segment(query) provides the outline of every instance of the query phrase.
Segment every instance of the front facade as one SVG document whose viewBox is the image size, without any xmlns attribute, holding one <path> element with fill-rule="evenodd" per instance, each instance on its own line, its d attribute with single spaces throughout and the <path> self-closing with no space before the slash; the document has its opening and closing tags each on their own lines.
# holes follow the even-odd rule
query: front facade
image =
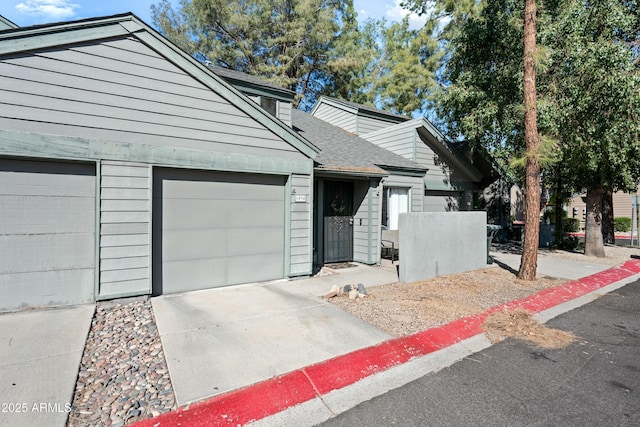
<svg viewBox="0 0 640 427">
<path fill-rule="evenodd" d="M 0 208 L 0 311 L 9 311 L 31 306 L 76 304 L 124 296 L 178 292 L 310 274 L 312 270 L 312 216 L 313 164 L 319 150 L 248 98 L 167 41 L 133 15 L 128 15 L 0 31 Z"/>
<path fill-rule="evenodd" d="M 322 96 L 312 112 L 314 116 L 353 133 L 374 144 L 418 164 L 426 170 L 421 190 L 412 192 L 412 205 L 421 204 L 420 210 L 431 212 L 465 211 L 473 209 L 474 193 L 480 192 L 488 185 L 499 177 L 499 172 L 491 168 L 478 169 L 477 164 L 482 163 L 481 159 L 473 158 L 469 159 L 449 144 L 441 133 L 426 119 L 410 119 L 366 106 Z M 387 193 L 391 195 L 390 204 L 393 197 L 399 198 L 393 191 Z M 399 194 L 400 201 L 409 195 Z"/>
<path fill-rule="evenodd" d="M 380 250 L 383 231 L 393 225 L 397 228 L 399 213 L 423 210 L 420 202 L 422 181 L 427 170 L 418 164 L 379 147 L 347 131 L 296 109 L 292 115 L 294 130 L 321 149 L 315 162 L 314 203 L 314 263 L 318 265 L 348 261 L 356 261 L 368 264 L 380 263 Z"/>
<path fill-rule="evenodd" d="M 197 62 L 131 14 L 19 29 L 5 19 L 0 21 L 0 296 L 0 312 L 35 306 L 69 305 L 135 295 L 156 295 L 310 275 L 318 265 L 350 261 L 378 264 L 383 233 L 397 233 L 400 213 L 460 209 L 466 193 L 486 177 L 445 145 L 429 122 L 410 120 L 371 108 L 323 97 L 311 115 L 292 109 L 294 93 L 245 74 Z"/>
</svg>

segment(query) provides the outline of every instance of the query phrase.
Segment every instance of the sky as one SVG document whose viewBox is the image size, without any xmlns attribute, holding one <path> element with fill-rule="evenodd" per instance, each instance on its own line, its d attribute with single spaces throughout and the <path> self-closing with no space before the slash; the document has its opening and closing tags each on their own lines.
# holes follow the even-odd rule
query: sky
<svg viewBox="0 0 640 427">
<path fill-rule="evenodd" d="M 0 0 L 0 15 L 20 26 L 25 26 L 75 20 L 89 18 L 112 15 L 131 11 L 148 24 L 152 25 L 150 6 L 159 3 L 159 0 L 109 0 L 105 1 L 95 0 Z M 399 21 L 407 12 L 399 6 L 401 0 L 354 0 L 354 5 L 358 13 L 359 21 L 368 18 L 374 18 L 378 19 L 383 17 L 390 21 Z M 414 15 L 409 18 L 413 28 L 418 28 L 424 19 Z M 180 0 L 174 0 L 173 4 L 178 4 Z"/>
</svg>

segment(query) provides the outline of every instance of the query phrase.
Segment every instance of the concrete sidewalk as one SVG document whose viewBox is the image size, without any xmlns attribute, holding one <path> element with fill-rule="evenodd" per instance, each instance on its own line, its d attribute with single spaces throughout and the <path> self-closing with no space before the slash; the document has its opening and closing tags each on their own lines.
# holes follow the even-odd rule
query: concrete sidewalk
<svg viewBox="0 0 640 427">
<path fill-rule="evenodd" d="M 595 263 L 581 262 L 552 256 L 539 252 L 538 255 L 537 272 L 537 276 L 548 276 L 565 279 L 574 280 L 607 270 L 610 266 Z M 522 255 L 509 253 L 491 251 L 491 255 L 495 262 L 518 272 Z"/>
<path fill-rule="evenodd" d="M 368 286 L 390 282 L 381 268 L 361 266 L 341 271 L 338 275 L 297 281 L 245 286 L 157 298 L 153 302 L 158 325 L 179 404 L 201 400 L 206 394 L 213 397 L 137 424 L 141 426 L 186 425 L 314 425 L 371 398 L 407 383 L 429 372 L 440 369 L 491 345 L 482 332 L 481 324 L 490 311 L 407 337 L 391 339 L 386 334 L 343 313 L 318 298 L 334 284 L 362 283 Z M 632 260 L 619 267 L 613 268 L 566 260 L 548 262 L 541 260 L 539 274 L 566 277 L 598 270 L 597 274 L 540 292 L 524 299 L 500 306 L 494 309 L 521 307 L 536 313 L 541 320 L 548 319 L 592 300 L 640 277 L 640 261 Z M 519 258 L 496 255 L 502 263 L 516 270 L 519 265 Z M 367 284 L 364 273 L 371 279 L 381 278 Z"/>
<path fill-rule="evenodd" d="M 32 310 L 0 315 L 0 414 L 0 426 L 64 426 L 71 407 L 80 363 L 95 308 L 94 305 L 81 305 L 57 309 Z"/>
</svg>

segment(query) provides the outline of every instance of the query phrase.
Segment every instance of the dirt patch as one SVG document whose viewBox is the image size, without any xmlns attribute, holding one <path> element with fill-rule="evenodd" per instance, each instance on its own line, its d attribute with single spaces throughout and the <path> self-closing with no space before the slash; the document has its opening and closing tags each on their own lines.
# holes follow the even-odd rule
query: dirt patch
<svg viewBox="0 0 640 427">
<path fill-rule="evenodd" d="M 368 294 L 364 299 L 350 300 L 346 295 L 332 298 L 329 301 L 355 316 L 396 337 L 404 336 L 446 324 L 459 318 L 481 313 L 492 307 L 525 297 L 547 288 L 559 285 L 567 281 L 548 277 L 539 277 L 534 281 L 524 281 L 518 280 L 515 273 L 495 266 L 458 274 L 439 277 L 423 281 L 405 284 L 397 283 L 367 288 Z M 638 248 L 606 246 L 607 258 L 584 257 L 584 254 L 554 250 L 540 250 L 539 255 L 544 256 L 578 260 L 584 262 L 597 262 L 609 265 L 618 265 L 629 259 L 630 255 L 639 253 Z M 503 248 L 502 250 L 514 250 L 511 248 Z M 492 251 L 497 248 L 492 246 Z"/>
<path fill-rule="evenodd" d="M 533 318 L 531 312 L 521 309 L 516 310 L 497 312 L 490 314 L 483 324 L 482 328 L 490 340 L 495 343 L 507 338 L 514 338 L 526 341 L 544 349 L 557 349 L 564 348 L 578 339 L 574 334 L 560 330 L 550 328 L 542 324 Z"/>
<path fill-rule="evenodd" d="M 544 276 L 532 282 L 518 280 L 513 273 L 497 267 L 491 267 L 480 270 L 439 277 L 423 281 L 405 284 L 399 283 L 378 286 L 367 289 L 368 294 L 365 298 L 354 301 L 345 296 L 331 298 L 331 302 L 359 318 L 394 336 L 403 336 L 448 323 L 454 320 L 482 312 L 494 306 L 522 298 L 543 289 L 561 284 L 565 281 Z"/>
</svg>

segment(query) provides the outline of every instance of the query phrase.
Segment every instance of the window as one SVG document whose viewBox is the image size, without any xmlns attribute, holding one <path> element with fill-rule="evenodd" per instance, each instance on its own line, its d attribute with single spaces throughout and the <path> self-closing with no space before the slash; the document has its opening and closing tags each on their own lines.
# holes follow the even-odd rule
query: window
<svg viewBox="0 0 640 427">
<path fill-rule="evenodd" d="M 263 96 L 261 96 L 260 99 L 260 106 L 266 111 L 272 115 L 272 116 L 277 117 L 277 101 L 274 99 Z"/>
<path fill-rule="evenodd" d="M 382 211 L 382 224 L 386 229 L 393 230 L 398 230 L 398 220 L 400 214 L 410 212 L 409 197 L 409 188 L 385 187 L 384 192 Z"/>
</svg>

